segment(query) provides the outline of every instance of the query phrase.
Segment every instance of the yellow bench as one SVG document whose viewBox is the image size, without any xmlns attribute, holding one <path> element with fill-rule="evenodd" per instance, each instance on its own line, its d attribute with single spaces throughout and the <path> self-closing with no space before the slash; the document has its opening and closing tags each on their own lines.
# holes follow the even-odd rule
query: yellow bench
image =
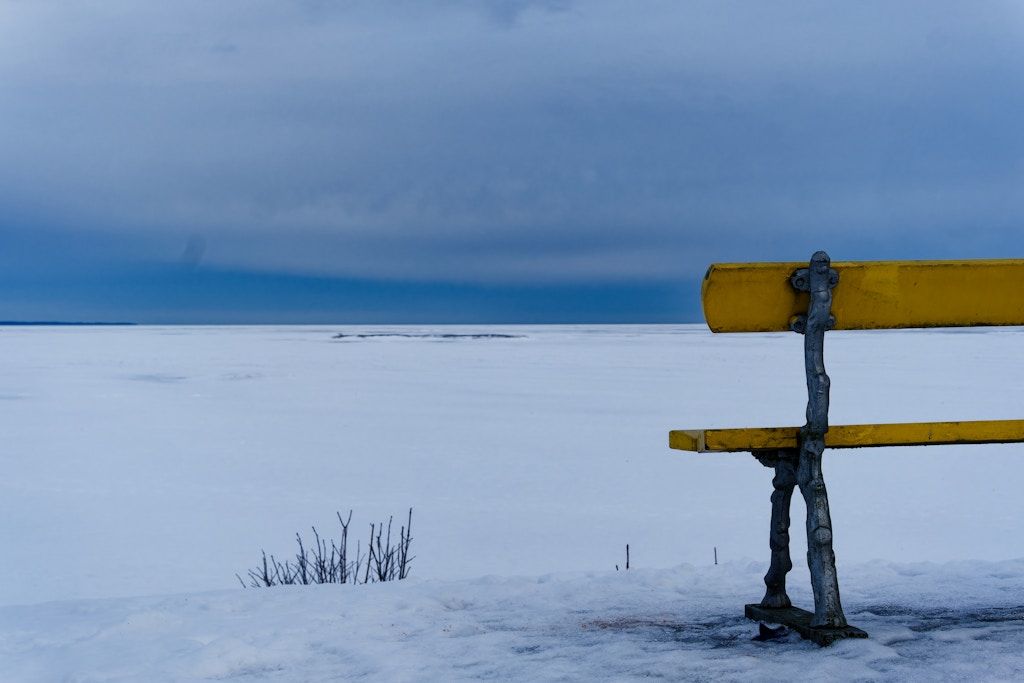
<svg viewBox="0 0 1024 683">
<path fill-rule="evenodd" d="M 849 625 L 842 610 L 832 542 L 832 528 L 821 464 L 823 448 L 846 448 L 977 443 L 1024 442 L 1024 420 L 882 424 L 832 426 L 828 424 L 829 379 L 824 366 L 824 334 L 831 329 L 849 330 L 1000 325 L 1024 325 L 1024 260 L 845 262 L 832 263 L 825 252 L 816 252 L 809 263 L 714 264 L 708 269 L 702 288 L 702 303 L 706 321 L 713 332 L 764 332 L 790 330 L 803 334 L 808 391 L 807 422 L 803 427 L 773 427 L 675 430 L 669 433 L 670 448 L 703 453 L 749 451 L 764 465 L 774 468 L 770 538 L 771 565 L 765 577 L 766 593 L 761 603 L 746 605 L 746 616 L 756 620 L 787 625 L 822 646 L 844 637 L 868 637 L 865 632 Z M 793 607 L 785 589 L 786 574 L 793 567 L 789 553 L 790 499 L 798 485 L 807 505 L 808 560 L 815 605 L 813 613 Z"/>
<path fill-rule="evenodd" d="M 832 426 L 827 431 L 827 446 L 834 449 L 845 448 L 1020 442 L 1024 441 L 1024 420 L 999 420 L 995 421 L 975 421 L 852 425 Z M 670 448 L 698 452 L 750 452 L 777 449 L 797 449 L 801 427 L 775 427 L 697 430 L 674 430 L 669 433 Z"/>
</svg>

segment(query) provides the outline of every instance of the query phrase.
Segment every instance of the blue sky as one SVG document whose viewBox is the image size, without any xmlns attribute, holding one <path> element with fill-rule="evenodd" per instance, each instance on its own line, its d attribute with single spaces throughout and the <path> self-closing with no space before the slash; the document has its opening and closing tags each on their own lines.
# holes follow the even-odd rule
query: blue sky
<svg viewBox="0 0 1024 683">
<path fill-rule="evenodd" d="M 823 247 L 836 259 L 1024 257 L 1024 6 L 1014 2 L 759 2 L 356 0 L 0 1 L 0 319 L 130 320 L 144 322 L 669 322 L 699 320 L 698 279 L 713 261 L 798 260 Z"/>
</svg>

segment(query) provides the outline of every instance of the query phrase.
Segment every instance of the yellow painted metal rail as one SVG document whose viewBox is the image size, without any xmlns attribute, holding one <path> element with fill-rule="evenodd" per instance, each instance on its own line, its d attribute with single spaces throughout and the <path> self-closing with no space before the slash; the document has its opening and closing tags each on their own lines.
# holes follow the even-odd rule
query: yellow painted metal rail
<svg viewBox="0 0 1024 683">
<path fill-rule="evenodd" d="M 833 291 L 832 313 L 836 321 L 835 329 L 871 329 L 1011 325 L 1024 325 L 1024 259 L 937 261 L 832 262 L 841 279 Z M 794 289 L 788 279 L 796 269 L 807 267 L 807 263 L 735 263 L 713 265 L 707 270 L 702 289 L 702 302 L 706 321 L 713 332 L 788 331 L 791 317 L 808 311 L 808 294 Z"/>
<path fill-rule="evenodd" d="M 830 427 L 825 439 L 827 448 L 845 448 L 956 444 L 1024 442 L 1024 420 L 983 421 L 850 425 L 836 425 Z M 749 428 L 670 431 L 669 446 L 674 449 L 701 452 L 728 452 L 796 448 L 800 427 L 780 427 L 776 428 Z"/>
</svg>

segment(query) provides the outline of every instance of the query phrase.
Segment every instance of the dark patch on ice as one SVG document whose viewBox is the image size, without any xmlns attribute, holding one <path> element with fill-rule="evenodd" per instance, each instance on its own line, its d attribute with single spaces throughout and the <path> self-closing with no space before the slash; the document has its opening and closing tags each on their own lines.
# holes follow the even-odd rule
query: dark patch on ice
<svg viewBox="0 0 1024 683">
<path fill-rule="evenodd" d="M 1024 606 L 1001 607 L 973 609 L 932 609 L 890 605 L 876 605 L 857 610 L 859 614 L 868 614 L 883 617 L 901 617 L 900 621 L 909 629 L 916 632 L 924 632 L 955 628 L 978 628 L 995 624 L 1005 624 L 1014 625 L 1024 631 Z"/>
<path fill-rule="evenodd" d="M 228 381 L 242 381 L 247 380 L 260 379 L 265 376 L 261 373 L 226 373 L 220 377 Z"/>
<path fill-rule="evenodd" d="M 755 636 L 751 640 L 760 641 L 766 641 L 783 639 L 788 635 L 789 631 L 787 627 L 781 625 L 775 628 L 770 627 L 763 623 L 759 623 L 759 634 Z"/>
<path fill-rule="evenodd" d="M 27 397 L 25 395 L 17 394 L 10 394 L 0 393 L 0 400 L 21 400 Z"/>
<path fill-rule="evenodd" d="M 658 643 L 699 644 L 716 648 L 733 646 L 748 634 L 747 626 L 750 622 L 744 617 L 728 617 L 697 622 L 680 622 L 669 619 L 642 617 L 621 617 L 610 619 L 601 619 L 585 622 L 581 625 L 583 629 L 610 630 L 642 635 L 645 640 Z"/>
<path fill-rule="evenodd" d="M 495 333 L 466 333 L 462 334 L 454 333 L 370 333 L 348 334 L 339 333 L 333 336 L 334 339 L 360 339 L 390 337 L 395 338 L 407 338 L 441 340 L 466 339 L 508 339 L 521 338 L 525 335 L 519 335 Z"/>
<path fill-rule="evenodd" d="M 130 376 L 129 379 L 136 381 L 155 383 L 173 383 L 185 380 L 188 378 L 184 376 L 156 373 L 150 374 L 139 374 Z"/>
</svg>

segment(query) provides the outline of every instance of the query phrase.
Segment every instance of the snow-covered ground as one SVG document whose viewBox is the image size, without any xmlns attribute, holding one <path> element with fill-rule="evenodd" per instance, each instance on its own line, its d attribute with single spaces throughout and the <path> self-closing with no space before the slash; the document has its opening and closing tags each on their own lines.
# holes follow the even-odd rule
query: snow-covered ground
<svg viewBox="0 0 1024 683">
<path fill-rule="evenodd" d="M 996 679 L 1020 674 L 1022 564 L 998 561 L 1024 557 L 1024 447 L 1013 445 L 843 451 L 825 455 L 844 599 L 853 621 L 876 636 L 870 642 L 840 644 L 826 660 L 804 645 L 751 644 L 741 603 L 759 599 L 765 566 L 771 473 L 745 454 L 692 456 L 666 448 L 670 428 L 802 424 L 805 400 L 800 337 L 789 334 L 711 336 L 703 326 L 595 327 L 356 328 L 340 327 L 7 328 L 0 331 L 0 429 L 5 441 L 0 453 L 0 605 L 0 660 L 8 659 L 19 680 L 171 680 L 223 676 L 301 680 L 333 677 L 411 680 L 476 677 L 539 679 L 689 675 L 713 678 L 783 676 L 787 666 L 868 677 L 903 671 L 921 674 L 992 655 L 981 675 Z M 1024 417 L 1024 330 L 1001 329 L 831 333 L 826 344 L 834 423 Z M 260 549 L 290 553 L 294 532 L 314 524 L 331 532 L 334 511 L 354 508 L 356 526 L 411 507 L 415 507 L 413 581 L 395 585 L 242 591 L 233 575 L 254 565 Z M 511 334 L 510 338 L 332 337 L 338 333 Z M 794 559 L 803 557 L 802 502 L 794 499 Z M 615 574 L 629 542 L 635 570 Z M 805 597 L 806 570 L 797 568 L 793 593 Z M 177 597 L 84 600 L 160 594 Z M 724 565 L 711 566 L 715 546 Z"/>
<path fill-rule="evenodd" d="M 871 563 L 849 567 L 844 573 L 846 611 L 853 621 L 870 632 L 870 640 L 840 642 L 824 650 L 791 634 L 782 642 L 752 642 L 756 626 L 742 617 L 741 602 L 757 593 L 764 564 L 736 562 L 718 566 L 543 576 L 538 578 L 490 577 L 458 581 L 420 580 L 365 586 L 318 586 L 226 591 L 171 596 L 48 603 L 43 605 L 0 608 L 0 656 L 5 681 L 135 682 L 220 680 L 259 681 L 573 681 L 660 679 L 674 681 L 822 681 L 905 680 L 1014 681 L 1024 676 L 1024 560 L 997 563 L 967 562 L 943 565 Z M 796 572 L 794 597 L 809 605 L 805 572 Z"/>
</svg>

